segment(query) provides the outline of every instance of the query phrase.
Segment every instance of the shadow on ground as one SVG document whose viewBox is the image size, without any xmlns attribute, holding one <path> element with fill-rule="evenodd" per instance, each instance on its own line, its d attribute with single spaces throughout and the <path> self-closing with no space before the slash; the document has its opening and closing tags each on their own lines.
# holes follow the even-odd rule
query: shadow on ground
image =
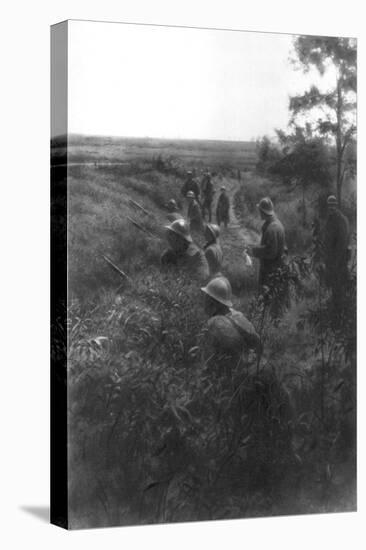
<svg viewBox="0 0 366 550">
<path fill-rule="evenodd" d="M 44 522 L 45 522 L 49 523 L 50 519 L 50 511 L 49 506 L 19 506 L 22 511 L 32 515 L 37 518 Z"/>
</svg>

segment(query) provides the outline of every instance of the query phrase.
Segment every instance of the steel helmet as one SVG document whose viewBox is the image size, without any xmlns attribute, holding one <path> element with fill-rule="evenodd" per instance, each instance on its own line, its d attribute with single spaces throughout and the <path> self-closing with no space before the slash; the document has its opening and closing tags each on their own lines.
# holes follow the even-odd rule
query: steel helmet
<svg viewBox="0 0 366 550">
<path fill-rule="evenodd" d="M 195 198 L 195 195 L 193 191 L 188 191 L 186 195 L 186 198 Z"/>
<path fill-rule="evenodd" d="M 337 199 L 334 195 L 330 195 L 327 199 L 327 203 L 328 205 L 332 205 L 336 206 L 338 203 Z"/>
<path fill-rule="evenodd" d="M 206 225 L 206 229 L 208 229 L 212 235 L 215 239 L 215 240 L 219 238 L 220 233 L 220 229 L 218 225 L 210 223 L 207 223 Z"/>
<path fill-rule="evenodd" d="M 187 222 L 183 219 L 179 219 L 174 221 L 169 225 L 164 228 L 178 235 L 188 242 L 190 243 L 193 242 L 190 233 L 189 227 Z"/>
<path fill-rule="evenodd" d="M 220 189 L 221 191 L 225 191 L 226 189 L 226 187 L 225 186 L 221 186 Z"/>
<path fill-rule="evenodd" d="M 228 307 L 232 307 L 232 292 L 230 282 L 225 277 L 221 276 L 213 279 L 204 287 L 200 288 L 203 292 L 218 302 Z"/>
<path fill-rule="evenodd" d="M 273 204 L 270 198 L 269 197 L 265 197 L 264 199 L 263 197 L 257 205 L 257 208 L 265 214 L 270 215 L 272 215 L 274 213 L 274 209 Z"/>
<path fill-rule="evenodd" d="M 171 208 L 177 208 L 177 204 L 175 200 L 176 199 L 170 199 L 168 202 L 168 206 Z"/>
</svg>

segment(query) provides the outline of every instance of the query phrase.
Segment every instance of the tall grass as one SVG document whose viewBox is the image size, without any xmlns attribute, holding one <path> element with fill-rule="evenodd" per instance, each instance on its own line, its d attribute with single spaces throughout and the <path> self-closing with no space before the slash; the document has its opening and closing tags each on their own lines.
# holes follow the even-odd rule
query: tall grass
<svg viewBox="0 0 366 550">
<path fill-rule="evenodd" d="M 328 297 L 325 292 L 319 305 L 317 279 L 311 274 L 303 280 L 284 315 L 274 324 L 256 287 L 255 272 L 248 271 L 240 260 L 243 246 L 231 228 L 222 236 L 225 259 L 224 272 L 230 277 L 235 293 L 233 306 L 248 315 L 263 338 L 264 349 L 259 366 L 255 354 L 245 354 L 239 359 L 213 356 L 206 340 L 206 323 L 200 290 L 189 278 L 174 271 L 161 271 L 158 258 L 165 244 L 130 226 L 126 216 L 133 216 L 145 227 L 160 233 L 165 214 L 160 208 L 170 196 L 179 198 L 180 181 L 173 176 L 153 170 L 137 175 L 85 168 L 70 180 L 69 226 L 69 278 L 70 300 L 68 305 L 69 453 L 71 527 L 79 527 L 261 516 L 266 515 L 349 510 L 355 508 L 354 356 L 345 354 L 347 349 L 354 350 L 354 324 L 347 329 L 348 336 L 342 339 L 326 315 Z M 236 198 L 236 210 L 257 227 L 255 205 L 261 196 L 270 194 L 286 227 L 292 248 L 307 249 L 297 232 L 295 201 L 269 181 L 247 176 Z M 132 279 L 123 283 L 101 259 L 100 252 L 108 254 Z M 127 199 L 132 197 L 151 212 L 150 216 L 133 210 Z M 320 339 L 326 339 L 322 377 Z M 326 337 L 316 324 L 320 311 Z M 325 414 L 321 416 L 320 394 Z"/>
</svg>

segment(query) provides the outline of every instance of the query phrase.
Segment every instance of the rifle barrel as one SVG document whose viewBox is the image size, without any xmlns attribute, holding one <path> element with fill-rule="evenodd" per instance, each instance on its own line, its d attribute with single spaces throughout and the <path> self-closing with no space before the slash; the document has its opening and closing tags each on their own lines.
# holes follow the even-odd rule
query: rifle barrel
<svg viewBox="0 0 366 550">
<path fill-rule="evenodd" d="M 149 230 L 145 228 L 139 224 L 134 220 L 127 216 L 127 219 L 135 226 L 140 230 L 145 233 L 155 238 L 160 238 L 160 237 Z"/>
<path fill-rule="evenodd" d="M 128 280 L 130 280 L 130 277 L 125 273 L 110 260 L 106 255 L 102 254 L 101 256 L 119 275 Z"/>
<path fill-rule="evenodd" d="M 149 212 L 143 207 L 138 203 L 135 201 L 131 199 L 129 199 L 129 202 L 133 205 L 138 208 L 147 215 L 150 215 L 150 212 Z"/>
</svg>

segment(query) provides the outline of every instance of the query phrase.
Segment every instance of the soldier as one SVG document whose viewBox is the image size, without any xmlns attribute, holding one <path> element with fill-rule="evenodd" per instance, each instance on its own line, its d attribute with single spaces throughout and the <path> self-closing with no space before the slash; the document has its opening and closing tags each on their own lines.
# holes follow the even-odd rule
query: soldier
<svg viewBox="0 0 366 550">
<path fill-rule="evenodd" d="M 203 231 L 203 227 L 202 214 L 201 209 L 196 199 L 193 191 L 188 191 L 186 196 L 188 204 L 187 215 L 188 223 L 189 221 L 190 231 L 199 232 Z"/>
<path fill-rule="evenodd" d="M 328 215 L 324 229 L 323 246 L 324 250 L 325 278 L 326 285 L 331 289 L 334 302 L 336 306 L 340 305 L 340 299 L 344 290 L 344 284 L 347 282 L 348 272 L 349 223 L 347 219 L 338 208 L 337 198 L 332 195 L 327 198 Z"/>
<path fill-rule="evenodd" d="M 191 171 L 187 171 L 187 176 L 186 180 L 181 189 L 181 194 L 184 198 L 186 197 L 188 192 L 191 191 L 193 192 L 197 201 L 199 202 L 200 196 L 200 189 L 197 181 L 193 178 L 193 174 Z"/>
<path fill-rule="evenodd" d="M 211 277 L 219 275 L 221 271 L 222 264 L 223 258 L 223 254 L 222 249 L 219 243 L 219 239 L 220 231 L 219 227 L 215 224 L 210 224 L 210 223 L 206 225 L 204 235 L 205 233 L 206 243 L 203 247 L 210 271 L 210 275 Z"/>
<path fill-rule="evenodd" d="M 176 202 L 174 199 L 170 199 L 167 204 L 167 208 L 169 212 L 167 216 L 168 221 L 172 222 L 178 219 L 183 219 L 183 215 L 180 213 Z"/>
<path fill-rule="evenodd" d="M 265 285 L 269 287 L 273 285 L 271 278 L 278 269 L 284 266 L 284 256 L 286 252 L 285 237 L 285 232 L 282 224 L 275 215 L 273 204 L 269 197 L 260 200 L 259 204 L 257 204 L 261 217 L 264 221 L 262 228 L 262 235 L 260 245 L 248 249 L 248 254 L 259 259 L 260 263 L 259 278 L 259 285 Z"/>
<path fill-rule="evenodd" d="M 221 192 L 218 199 L 216 210 L 216 217 L 218 226 L 220 226 L 222 221 L 227 228 L 229 221 L 229 215 L 230 203 L 228 195 L 227 195 L 225 186 L 222 186 L 220 189 Z"/>
<path fill-rule="evenodd" d="M 201 289 L 205 295 L 204 308 L 205 312 L 209 317 L 207 324 L 208 331 L 207 335 L 209 345 L 217 352 L 231 356 L 240 355 L 245 351 L 252 349 L 259 351 L 261 348 L 260 338 L 251 322 L 240 312 L 233 309 L 232 305 L 232 292 L 230 282 L 222 275 L 211 280 L 207 285 Z"/>
<path fill-rule="evenodd" d="M 214 194 L 215 193 L 213 184 L 210 172 L 207 170 L 202 180 L 201 185 L 202 209 L 202 213 L 204 220 L 207 210 L 209 223 L 211 222 L 212 216 L 212 205 Z"/>
<path fill-rule="evenodd" d="M 161 257 L 161 262 L 163 266 L 167 266 L 172 265 L 184 270 L 200 281 L 206 281 L 209 275 L 209 268 L 204 253 L 193 242 L 187 222 L 183 219 L 179 219 L 166 226 L 166 236 L 169 247 L 163 253 Z"/>
</svg>

